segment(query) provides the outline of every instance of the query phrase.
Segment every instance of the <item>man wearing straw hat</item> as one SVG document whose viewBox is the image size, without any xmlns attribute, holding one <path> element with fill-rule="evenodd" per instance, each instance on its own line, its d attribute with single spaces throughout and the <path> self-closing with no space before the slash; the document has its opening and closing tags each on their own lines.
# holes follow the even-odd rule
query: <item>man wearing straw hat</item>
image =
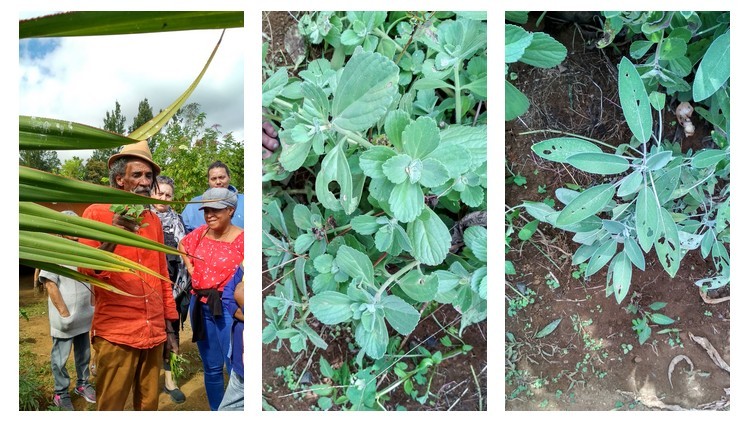
<svg viewBox="0 0 750 422">
<path fill-rule="evenodd" d="M 135 274 L 81 269 L 83 273 L 93 276 L 133 296 L 115 293 L 100 287 L 94 287 L 95 308 L 91 331 L 92 345 L 95 351 L 97 370 L 96 394 L 97 410 L 123 410 L 130 391 L 133 391 L 133 409 L 138 410 L 157 410 L 158 404 L 160 370 L 162 366 L 163 346 L 177 352 L 178 344 L 175 336 L 166 320 L 173 321 L 179 319 L 174 301 L 170 284 L 151 275 L 139 272 Z M 155 179 L 161 168 L 154 162 L 146 140 L 124 146 L 121 151 L 109 158 L 110 186 L 148 197 Z M 109 204 L 93 204 L 84 211 L 83 217 L 109 224 L 135 233 L 163 244 L 164 236 L 159 218 L 147 208 L 141 215 L 143 221 L 139 224 L 111 211 Z M 169 279 L 165 253 L 139 248 L 81 238 L 82 243 L 114 253 L 145 266 Z"/>
</svg>

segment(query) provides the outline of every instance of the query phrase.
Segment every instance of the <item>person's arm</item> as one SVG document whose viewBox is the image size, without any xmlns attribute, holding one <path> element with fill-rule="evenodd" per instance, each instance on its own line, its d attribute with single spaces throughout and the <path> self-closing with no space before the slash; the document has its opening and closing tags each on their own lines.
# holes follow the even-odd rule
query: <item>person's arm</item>
<svg viewBox="0 0 750 422">
<path fill-rule="evenodd" d="M 58 311 L 61 317 L 66 318 L 70 316 L 70 313 L 68 308 L 64 301 L 57 285 L 55 282 L 43 277 L 39 279 L 44 282 L 49 295 L 49 297 L 53 305 Z"/>
<path fill-rule="evenodd" d="M 234 297 L 239 307 L 235 313 L 235 317 L 239 320 L 244 322 L 244 315 L 243 311 L 244 307 L 244 278 L 236 287 L 235 285 Z"/>
<path fill-rule="evenodd" d="M 236 287 L 243 279 L 244 272 L 241 266 L 236 271 L 233 277 L 224 287 L 222 294 L 222 300 L 228 313 L 239 320 L 244 321 L 244 317 L 241 310 L 238 306 L 238 304 L 235 299 L 235 293 Z"/>
<path fill-rule="evenodd" d="M 192 259 L 188 256 L 183 256 L 183 262 L 189 274 L 192 276 L 193 274 L 194 267 L 192 263 Z M 183 238 L 178 244 L 178 249 L 180 252 L 187 253 L 186 247 L 184 246 L 183 242 L 185 239 Z"/>
</svg>

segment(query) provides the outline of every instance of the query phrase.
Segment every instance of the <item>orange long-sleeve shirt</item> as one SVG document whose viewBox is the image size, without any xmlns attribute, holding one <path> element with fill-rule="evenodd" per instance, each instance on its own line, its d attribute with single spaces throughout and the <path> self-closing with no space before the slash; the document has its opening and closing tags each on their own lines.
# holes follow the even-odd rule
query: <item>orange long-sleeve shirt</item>
<svg viewBox="0 0 750 422">
<path fill-rule="evenodd" d="M 178 317 L 170 283 L 140 272 L 136 274 L 104 271 L 97 274 L 91 269 L 79 268 L 81 272 L 106 282 L 117 288 L 135 296 L 131 297 L 108 291 L 99 287 L 94 286 L 95 306 L 91 337 L 99 336 L 113 343 L 141 349 L 150 349 L 166 341 L 166 332 L 165 319 L 176 320 Z M 152 269 L 169 279 L 165 253 L 128 246 L 116 245 L 114 253 Z M 140 228 L 137 234 L 160 243 L 164 242 L 164 237 L 161 222 L 153 212 L 147 210 L 142 214 L 144 223 L 149 223 L 146 227 Z M 112 225 L 113 213 L 107 204 L 93 204 L 84 211 L 83 217 Z M 79 239 L 80 242 L 96 248 L 100 246 L 101 242 L 89 239 Z"/>
</svg>

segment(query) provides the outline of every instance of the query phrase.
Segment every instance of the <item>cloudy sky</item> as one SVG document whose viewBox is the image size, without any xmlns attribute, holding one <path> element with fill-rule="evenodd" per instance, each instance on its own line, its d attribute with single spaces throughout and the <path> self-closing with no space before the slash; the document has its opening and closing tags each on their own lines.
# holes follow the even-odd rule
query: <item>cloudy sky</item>
<svg viewBox="0 0 750 422">
<path fill-rule="evenodd" d="M 102 128 L 105 113 L 114 110 L 116 101 L 120 102 L 122 114 L 126 117 L 126 128 L 131 125 L 137 112 L 139 102 L 147 98 L 155 114 L 173 102 L 192 82 L 200 72 L 221 34 L 220 30 L 180 31 L 157 34 L 121 35 L 96 37 L 72 37 L 28 40 L 20 40 L 18 44 L 19 64 L 19 114 L 69 120 Z M 217 124 L 223 133 L 233 132 L 235 139 L 244 140 L 243 109 L 243 29 L 228 29 L 210 66 L 199 85 L 186 102 L 198 102 L 207 116 L 206 125 Z M 59 151 L 61 162 L 75 155 L 88 158 L 90 151 Z M 22 19 L 47 14 L 37 12 L 23 12 L 18 16 Z"/>
</svg>

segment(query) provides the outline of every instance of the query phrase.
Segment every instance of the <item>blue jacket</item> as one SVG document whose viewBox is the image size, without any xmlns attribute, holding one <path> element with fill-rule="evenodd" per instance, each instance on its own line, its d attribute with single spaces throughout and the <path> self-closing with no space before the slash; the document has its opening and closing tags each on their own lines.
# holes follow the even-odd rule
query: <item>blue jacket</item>
<svg viewBox="0 0 750 422">
<path fill-rule="evenodd" d="M 236 373 L 242 378 L 244 378 L 244 367 L 243 360 L 244 344 L 243 340 L 244 322 L 236 319 L 232 318 L 230 357 L 232 371 Z M 235 287 L 243 280 L 244 271 L 242 267 L 238 267 L 237 271 L 233 277 L 225 286 L 222 295 L 222 300 L 226 311 L 233 317 L 237 309 L 240 309 L 234 297 Z M 244 306 L 242 309 L 244 315 Z"/>
<path fill-rule="evenodd" d="M 181 215 L 183 220 L 186 231 L 188 233 L 205 224 L 205 221 L 203 211 L 198 208 L 202 205 L 199 203 L 191 203 L 186 206 Z M 244 229 L 244 194 L 238 193 L 237 207 L 231 221 L 233 225 L 237 226 Z M 198 195 L 190 201 L 198 201 L 202 200 L 202 195 Z M 237 192 L 237 190 L 234 186 L 230 185 L 228 187 L 229 191 Z"/>
</svg>

